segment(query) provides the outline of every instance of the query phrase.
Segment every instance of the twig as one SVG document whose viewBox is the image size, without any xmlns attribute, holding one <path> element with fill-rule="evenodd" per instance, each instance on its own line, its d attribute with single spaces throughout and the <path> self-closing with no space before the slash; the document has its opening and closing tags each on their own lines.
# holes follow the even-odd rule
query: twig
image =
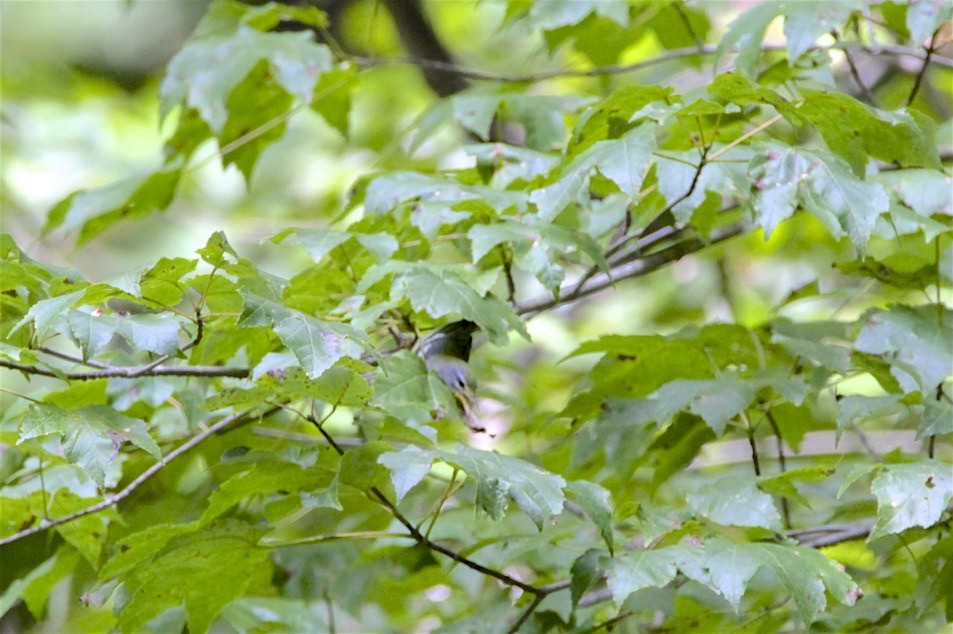
<svg viewBox="0 0 953 634">
<path fill-rule="evenodd" d="M 557 298 L 545 297 L 518 304 L 515 309 L 518 314 L 531 316 L 559 305 L 567 304 L 605 289 L 619 281 L 648 274 L 691 253 L 742 234 L 749 227 L 744 223 L 737 223 L 713 232 L 707 242 L 697 238 L 690 238 L 659 251 L 627 263 L 612 270 L 610 276 L 602 275 L 596 276 L 580 288 L 575 288 L 575 282 L 563 287 Z"/>
<path fill-rule="evenodd" d="M 844 55 L 852 76 L 854 80 L 864 97 L 866 101 L 872 105 L 876 106 L 876 101 L 874 95 L 862 80 L 858 69 L 855 63 L 852 55 L 850 49 L 844 49 Z M 833 29 L 831 33 L 835 40 L 840 42 L 841 38 L 837 29 Z"/>
<path fill-rule="evenodd" d="M 285 540 L 275 540 L 263 539 L 258 542 L 259 546 L 270 548 L 276 548 L 334 541 L 352 541 L 368 539 L 372 540 L 384 538 L 412 539 L 405 533 L 401 533 L 386 531 L 356 531 L 352 532 L 348 532 L 311 536 Z"/>
<path fill-rule="evenodd" d="M 38 347 L 37 350 L 44 353 L 72 363 L 100 369 L 114 369 L 118 366 L 114 366 L 107 364 L 92 360 L 83 360 L 82 358 L 67 354 L 45 347 Z"/>
<path fill-rule="evenodd" d="M 906 103 L 906 107 L 910 107 L 914 101 L 919 90 L 927 69 L 930 63 L 932 57 L 935 51 L 936 41 L 941 29 L 937 29 L 933 34 L 929 45 L 926 49 L 926 55 L 924 59 L 923 64 L 915 79 L 914 85 L 908 98 Z"/>
<path fill-rule="evenodd" d="M 253 410 L 249 409 L 227 417 L 214 424 L 191 438 L 165 456 L 162 460 L 152 465 L 119 492 L 106 498 L 99 503 L 64 517 L 52 520 L 19 532 L 0 540 L 0 546 L 6 545 L 57 526 L 65 524 L 79 518 L 96 513 L 116 505 L 131 494 L 165 467 L 171 462 L 213 435 L 240 421 L 249 417 Z M 274 412 L 279 408 L 272 408 L 259 415 L 263 418 Z"/>
<path fill-rule="evenodd" d="M 837 525 L 812 529 L 787 531 L 787 535 L 799 541 L 802 545 L 814 548 L 820 548 L 858 539 L 866 538 L 872 530 L 875 522 L 871 519 L 853 524 Z M 817 535 L 812 537 L 809 535 Z"/>
<path fill-rule="evenodd" d="M 626 73 L 640 70 L 677 59 L 699 55 L 712 55 L 720 52 L 714 45 L 706 45 L 701 48 L 694 46 L 671 50 L 652 58 L 631 64 L 602 66 L 589 69 L 568 69 L 518 75 L 511 75 L 463 67 L 455 64 L 411 57 L 398 59 L 357 56 L 347 56 L 342 58 L 364 66 L 376 66 L 406 64 L 414 65 L 423 68 L 430 68 L 456 74 L 469 79 L 516 83 L 529 83 L 564 77 L 593 77 Z M 925 59 L 925 53 L 918 50 L 896 45 L 869 45 L 852 42 L 842 42 L 828 46 L 814 45 L 808 50 L 859 50 L 874 56 L 884 55 L 901 56 Z M 949 68 L 953 68 L 953 59 L 934 55 L 932 59 L 933 63 Z M 786 50 L 786 44 L 766 44 L 760 48 L 764 51 Z"/>
<path fill-rule="evenodd" d="M 252 371 L 248 368 L 220 366 L 161 366 L 155 367 L 143 366 L 123 367 L 85 372 L 65 372 L 61 373 L 41 367 L 21 364 L 0 359 L 0 366 L 34 375 L 73 380 L 93 380 L 107 378 L 134 378 L 144 376 L 178 376 L 247 378 Z"/>
<path fill-rule="evenodd" d="M 508 293 L 508 300 L 511 304 L 515 304 L 516 289 L 514 277 L 512 271 L 512 256 L 506 246 L 500 243 L 499 248 L 506 280 Z"/>
<path fill-rule="evenodd" d="M 687 31 L 690 35 L 695 43 L 699 51 L 703 50 L 705 45 L 703 40 L 699 36 L 692 25 L 688 15 L 685 13 L 683 0 L 675 3 L 671 5 L 678 14 L 685 26 Z"/>
<path fill-rule="evenodd" d="M 528 619 L 543 600 L 546 595 L 542 594 L 536 594 L 528 607 L 524 611 L 511 627 L 507 630 L 507 634 L 516 634 L 522 626 Z"/>
<path fill-rule="evenodd" d="M 741 411 L 739 415 L 743 422 L 744 422 L 751 451 L 751 459 L 755 475 L 759 477 L 761 476 L 761 472 L 759 456 L 754 436 L 755 430 L 752 426 L 745 412 Z"/>
<path fill-rule="evenodd" d="M 777 441 L 777 448 L 780 473 L 786 473 L 786 455 L 784 451 L 784 444 L 780 429 L 772 412 L 768 409 L 765 415 L 768 420 Z M 787 497 L 782 496 L 781 501 L 782 511 L 785 528 L 791 530 L 790 506 Z"/>
<path fill-rule="evenodd" d="M 611 630 L 613 626 L 625 619 L 629 618 L 635 614 L 632 612 L 623 612 L 602 622 L 594 625 L 590 628 L 584 631 L 585 634 L 593 634 L 603 629 Z"/>
<path fill-rule="evenodd" d="M 449 548 L 433 541 L 428 538 L 414 525 L 378 487 L 372 486 L 368 491 L 408 532 L 410 537 L 426 548 L 444 555 L 453 560 L 479 573 L 492 577 L 505 584 L 539 596 L 542 591 L 538 588 L 497 570 L 489 568 L 464 556 Z M 344 450 L 326 430 L 319 420 L 312 415 L 306 415 L 287 408 L 312 424 L 338 454 L 344 456 Z"/>
</svg>

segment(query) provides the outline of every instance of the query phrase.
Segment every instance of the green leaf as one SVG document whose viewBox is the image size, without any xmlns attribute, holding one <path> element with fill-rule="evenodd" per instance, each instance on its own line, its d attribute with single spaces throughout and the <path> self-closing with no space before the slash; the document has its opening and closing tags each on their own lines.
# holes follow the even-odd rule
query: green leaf
<svg viewBox="0 0 953 634">
<path fill-rule="evenodd" d="M 617 185 L 622 192 L 634 200 L 638 200 L 644 176 L 653 152 L 656 148 L 656 126 L 651 123 L 644 123 L 630 131 L 618 139 L 604 142 L 597 153 L 593 156 L 594 165 L 607 178 Z"/>
<path fill-rule="evenodd" d="M 503 519 L 506 508 L 506 498 L 511 497 L 522 510 L 530 516 L 541 531 L 544 521 L 561 512 L 564 500 L 563 488 L 567 485 L 562 477 L 547 472 L 522 460 L 492 452 L 480 451 L 457 443 L 454 452 L 426 449 L 410 446 L 399 451 L 383 454 L 380 459 L 381 464 L 390 469 L 395 487 L 404 494 L 419 482 L 429 470 L 433 461 L 440 460 L 460 469 L 475 481 L 477 489 L 477 504 L 495 520 Z"/>
<path fill-rule="evenodd" d="M 821 322 L 797 323 L 786 320 L 778 320 L 773 323 L 771 341 L 779 344 L 796 356 L 810 360 L 837 373 L 846 373 L 851 367 L 851 351 L 849 345 L 849 335 L 843 322 Z"/>
<path fill-rule="evenodd" d="M 577 606 L 584 593 L 604 577 L 605 571 L 604 560 L 606 556 L 603 552 L 591 549 L 587 551 L 573 562 L 570 570 L 571 574 L 571 597 L 573 607 Z"/>
<path fill-rule="evenodd" d="M 942 319 L 933 305 L 914 308 L 894 305 L 889 311 L 875 309 L 867 312 L 861 321 L 863 326 L 855 341 L 854 348 L 860 351 L 880 356 L 891 365 L 891 372 L 905 392 L 919 391 L 925 395 L 932 394 L 938 385 L 950 377 L 950 359 L 953 352 L 953 313 L 946 308 L 942 309 Z"/>
<path fill-rule="evenodd" d="M 570 481 L 566 487 L 566 492 L 571 500 L 579 504 L 599 529 L 601 535 L 609 550 L 610 554 L 613 554 L 613 539 L 612 518 L 613 512 L 609 491 L 600 486 L 584 480 Z"/>
<path fill-rule="evenodd" d="M 26 605 L 31 615 L 38 621 L 43 621 L 44 613 L 53 588 L 66 576 L 73 572 L 79 562 L 79 553 L 69 545 L 62 545 L 53 556 L 35 567 L 24 577 L 13 582 L 0 599 L 0 615 L 5 615 L 18 599 L 22 599 Z"/>
<path fill-rule="evenodd" d="M 718 44 L 715 66 L 717 71 L 719 60 L 734 47 L 738 46 L 738 52 L 735 61 L 735 69 L 748 76 L 752 76 L 760 59 L 762 42 L 769 25 L 785 11 L 786 3 L 780 2 L 755 4 L 730 23 L 727 31 Z"/>
<path fill-rule="evenodd" d="M 566 271 L 558 261 L 572 256 L 577 248 L 583 251 L 604 270 L 608 268 L 599 246 L 585 235 L 550 223 L 542 223 L 533 217 L 524 219 L 506 218 L 500 223 L 474 225 L 467 235 L 471 242 L 472 259 L 475 264 L 495 247 L 509 242 L 515 255 L 514 262 L 518 269 L 532 273 L 550 292 L 557 293 Z"/>
<path fill-rule="evenodd" d="M 35 335 L 34 339 L 39 343 L 44 343 L 50 330 L 62 333 L 68 333 L 66 322 L 65 313 L 71 306 L 81 299 L 85 292 L 84 289 L 68 294 L 41 300 L 32 305 L 24 317 L 10 330 L 9 334 L 13 334 L 23 326 L 32 322 L 34 326 Z"/>
<path fill-rule="evenodd" d="M 633 593 L 645 588 L 654 587 L 660 588 L 664 587 L 674 579 L 677 571 L 673 556 L 665 549 L 660 550 L 646 550 L 628 553 L 615 557 L 607 564 L 607 582 L 616 605 L 621 607 L 622 603 Z"/>
<path fill-rule="evenodd" d="M 792 597 L 805 623 L 810 624 L 826 606 L 825 589 L 840 602 L 852 606 L 859 593 L 858 586 L 836 563 L 814 549 L 781 544 L 736 544 L 722 537 L 713 537 L 702 541 L 696 538 L 685 543 L 617 558 L 613 562 L 619 570 L 614 576 L 610 571 L 608 581 L 617 605 L 625 600 L 630 592 L 647 587 L 662 587 L 671 581 L 677 569 L 688 578 L 703 584 L 724 597 L 738 611 L 742 597 L 748 589 L 748 583 L 762 566 L 772 569 L 782 584 Z"/>
<path fill-rule="evenodd" d="M 791 216 L 799 205 L 803 207 L 819 218 L 834 237 L 840 237 L 846 233 L 858 248 L 865 248 L 878 216 L 888 210 L 889 202 L 881 185 L 860 181 L 834 157 L 823 153 L 791 148 L 776 144 L 769 144 L 757 155 L 750 165 L 749 172 L 755 190 L 753 204 L 757 220 L 764 230 L 766 237 L 770 236 L 779 223 Z"/>
<path fill-rule="evenodd" d="M 689 495 L 689 505 L 695 515 L 723 525 L 758 527 L 778 532 L 782 530 L 781 517 L 771 496 L 759 490 L 757 482 L 751 478 L 736 476 L 725 476 L 701 487 L 696 493 Z"/>
<path fill-rule="evenodd" d="M 838 438 L 843 430 L 853 427 L 856 419 L 867 419 L 880 416 L 884 416 L 901 411 L 905 411 L 905 407 L 896 407 L 900 400 L 901 395 L 896 394 L 879 397 L 873 397 L 858 395 L 853 395 L 842 398 L 838 402 L 839 413 L 837 418 Z"/>
<path fill-rule="evenodd" d="M 706 585 L 720 594 L 738 611 L 740 606 L 740 601 L 746 591 L 748 583 L 763 562 L 756 552 L 747 544 L 737 544 L 721 538 L 714 538 L 705 542 L 700 561 L 694 565 L 690 565 L 691 560 L 699 555 L 696 549 L 689 550 L 691 557 L 680 558 L 679 567 L 688 577 Z"/>
<path fill-rule="evenodd" d="M 238 255 L 228 241 L 224 232 L 220 231 L 215 231 L 208 239 L 205 246 L 195 252 L 206 262 L 217 268 L 221 268 L 225 266 L 228 260 L 227 256 L 237 259 Z"/>
<path fill-rule="evenodd" d="M 358 69 L 354 67 L 336 67 L 324 71 L 315 86 L 311 106 L 311 110 L 318 113 L 329 125 L 346 137 L 349 130 L 349 115 L 351 107 L 351 97 L 358 75 Z"/>
<path fill-rule="evenodd" d="M 797 115 L 808 121 L 823 137 L 830 151 L 845 159 L 858 178 L 864 176 L 867 163 L 873 158 L 907 167 L 924 167 L 939 168 L 940 164 L 929 120 L 913 111 L 888 112 L 872 109 L 850 96 L 843 93 L 803 89 L 801 93 L 804 100 L 797 109 Z"/>
<path fill-rule="evenodd" d="M 800 2 L 785 2 L 784 13 L 784 32 L 787 39 L 787 46 L 789 57 L 788 62 L 792 67 L 799 57 L 809 50 L 819 38 L 840 27 L 853 11 L 861 10 L 861 2 L 853 0 L 836 0 L 822 4 L 811 4 Z"/>
<path fill-rule="evenodd" d="M 346 325 L 321 320 L 301 314 L 293 314 L 275 324 L 275 331 L 287 347 L 291 350 L 310 378 L 318 378 L 339 360 L 345 357 L 360 359 L 364 351 L 364 346 L 360 343 L 364 338 L 363 333 Z"/>
<path fill-rule="evenodd" d="M 259 61 L 227 95 L 226 104 L 227 119 L 220 129 L 216 128 L 219 147 L 229 149 L 221 154 L 223 167 L 234 165 L 239 169 L 247 183 L 251 180 L 254 167 L 261 153 L 284 136 L 287 125 L 285 116 L 293 104 L 293 98 L 277 82 L 266 61 Z M 211 127 L 212 122 L 205 120 Z"/>
<path fill-rule="evenodd" d="M 870 541 L 917 526 L 928 528 L 937 522 L 953 497 L 953 476 L 948 465 L 935 460 L 924 460 L 919 463 L 887 465 L 874 480 L 871 488 L 878 501 L 878 520 L 869 537 Z"/>
<path fill-rule="evenodd" d="M 749 182 L 740 168 L 741 163 L 707 163 L 699 173 L 697 168 L 698 156 L 695 151 L 673 151 L 665 153 L 665 157 L 682 160 L 670 160 L 663 158 L 656 163 L 656 173 L 658 180 L 659 191 L 670 205 L 677 221 L 684 223 L 691 221 L 696 212 L 706 201 L 711 192 L 717 192 L 718 196 L 717 205 L 721 207 L 721 193 L 743 189 L 749 187 Z M 725 156 L 732 160 L 744 160 L 750 158 L 750 151 L 746 148 L 736 148 Z"/>
<path fill-rule="evenodd" d="M 198 521 L 198 526 L 205 526 L 224 513 L 231 507 L 248 498 L 272 495 L 278 493 L 284 494 L 318 488 L 326 478 L 320 472 L 305 469 L 295 464 L 270 462 L 254 464 L 250 470 L 236 474 L 224 482 L 209 498 L 209 504 Z"/>
<path fill-rule="evenodd" d="M 290 309 L 276 302 L 251 293 L 244 293 L 245 307 L 240 325 L 245 327 L 265 325 L 273 326 L 275 332 L 294 355 L 305 371 L 308 377 L 314 379 L 319 377 L 339 360 L 346 357 L 360 359 L 367 345 L 364 333 L 344 324 L 325 321 Z"/>
<path fill-rule="evenodd" d="M 166 209 L 171 203 L 177 190 L 182 171 L 180 167 L 173 166 L 144 176 L 128 178 L 103 187 L 73 193 L 50 210 L 43 231 L 44 235 L 61 226 L 65 231 L 79 230 L 78 244 L 83 244 L 121 220 L 140 217 Z"/>
<path fill-rule="evenodd" d="M 917 439 L 936 435 L 953 434 L 953 404 L 947 400 L 939 399 L 935 400 L 931 399 L 926 399 L 924 403 L 924 409 L 923 416 L 917 434 Z"/>
<path fill-rule="evenodd" d="M 432 464 L 438 458 L 432 451 L 421 449 L 412 445 L 397 452 L 391 452 L 383 454 L 377 460 L 390 471 L 398 502 L 412 489 L 424 479 L 430 472 Z"/>
<path fill-rule="evenodd" d="M 758 482 L 758 486 L 764 491 L 779 496 L 788 498 L 810 509 L 812 508 L 810 502 L 793 483 L 797 481 L 810 482 L 820 482 L 825 480 L 833 474 L 833 470 L 820 467 L 803 467 L 790 470 L 771 476 L 761 477 Z"/>
<path fill-rule="evenodd" d="M 520 209 L 525 208 L 526 195 L 522 192 L 497 190 L 489 187 L 462 184 L 458 181 L 444 174 L 426 174 L 410 171 L 397 171 L 376 176 L 367 187 L 364 202 L 365 210 L 370 214 L 383 214 L 391 212 L 405 202 L 416 201 L 420 204 L 433 203 L 439 208 L 446 208 L 464 201 L 477 199 L 486 201 L 493 208 L 502 210 L 512 207 Z"/>
<path fill-rule="evenodd" d="M 628 9 L 624 2 L 606 2 L 602 0 L 551 0 L 543 3 L 534 3 L 529 13 L 529 19 L 533 26 L 545 30 L 551 30 L 566 26 L 576 25 L 592 13 L 597 13 L 610 18 L 622 25 L 628 23 Z"/>
<path fill-rule="evenodd" d="M 353 235 L 347 232 L 321 228 L 308 229 L 304 228 L 288 228 L 272 237 L 271 241 L 277 244 L 287 239 L 304 247 L 314 261 L 318 262 L 335 248 L 351 239 Z"/>
<path fill-rule="evenodd" d="M 375 393 L 372 403 L 397 419 L 414 428 L 418 428 L 431 420 L 435 413 L 444 415 L 454 411 L 456 407 L 453 397 L 446 385 L 435 374 L 428 371 L 422 359 L 409 351 L 402 351 L 386 357 L 382 365 L 382 371 L 375 381 Z"/>
<path fill-rule="evenodd" d="M 953 177 L 936 170 L 916 169 L 906 169 L 879 173 L 873 179 L 881 183 L 889 194 L 921 216 L 928 217 L 935 215 L 953 215 Z"/>
<path fill-rule="evenodd" d="M 627 413 L 627 419 L 634 423 L 654 421 L 661 423 L 666 421 L 678 412 L 686 408 L 696 415 L 701 416 L 717 435 L 723 434 L 728 422 L 748 407 L 762 388 L 772 387 L 794 403 L 799 405 L 807 393 L 807 386 L 799 379 L 765 372 L 750 378 L 726 374 L 710 380 L 676 380 L 668 383 L 644 399 L 640 405 L 632 404 Z"/>
<path fill-rule="evenodd" d="M 917 564 L 918 576 L 916 584 L 915 597 L 919 618 L 939 604 L 945 604 L 945 616 L 948 623 L 953 621 L 953 573 L 953 537 L 948 536 L 936 542 L 926 554 L 920 556 Z"/>
<path fill-rule="evenodd" d="M 533 191 L 529 200 L 537 206 L 541 220 L 550 221 L 560 214 L 566 206 L 578 199 L 583 192 L 592 171 L 596 169 L 634 200 L 638 198 L 644 174 L 656 145 L 654 124 L 646 123 L 633 129 L 621 138 L 596 142 L 576 157 L 560 171 L 558 179 L 550 185 Z"/>
<path fill-rule="evenodd" d="M 853 605 L 859 595 L 859 589 L 856 583 L 843 571 L 842 567 L 817 550 L 803 547 L 795 547 L 779 544 L 753 544 L 748 547 L 754 549 L 765 564 L 771 568 L 791 595 L 805 624 L 813 622 L 819 612 L 826 607 L 825 587 L 841 604 Z"/>
<path fill-rule="evenodd" d="M 160 89 L 161 101 L 161 116 L 166 116 L 172 108 L 182 103 L 197 110 L 214 133 L 221 134 L 229 116 L 229 100 L 236 87 L 249 76 L 261 61 L 267 63 L 269 76 L 288 94 L 310 105 L 320 74 L 332 67 L 332 56 L 326 46 L 313 43 L 308 33 L 262 33 L 246 27 L 237 27 L 233 33 L 203 34 L 200 26 L 197 37 L 193 37 L 171 61 Z"/>
<path fill-rule="evenodd" d="M 94 569 L 100 565 L 100 558 L 104 541 L 110 524 L 117 518 L 114 508 L 92 514 L 79 517 L 56 527 L 56 532 L 68 543 L 75 547 L 84 558 Z M 48 505 L 44 505 L 43 513 L 50 517 L 65 517 L 89 508 L 103 500 L 82 497 L 64 488 L 57 491 Z"/>
<path fill-rule="evenodd" d="M 255 546 L 258 536 L 254 530 L 235 523 L 213 528 L 203 532 L 182 538 L 146 566 L 139 567 L 129 575 L 126 584 L 129 599 L 118 612 L 118 625 L 124 631 L 139 631 L 151 619 L 169 608 L 183 606 L 186 612 L 189 631 L 198 634 L 206 632 L 220 612 L 231 602 L 244 594 L 254 580 L 270 574 L 269 551 Z"/>
<path fill-rule="evenodd" d="M 136 350 L 152 352 L 158 354 L 170 354 L 180 349 L 180 332 L 185 328 L 186 320 L 180 316 L 171 313 L 159 314 L 140 313 L 131 315 L 108 313 L 88 307 L 67 311 L 66 316 L 73 338 L 80 346 L 86 359 L 97 355 L 112 339 L 115 334 L 124 339 Z"/>
<path fill-rule="evenodd" d="M 470 94 L 465 93 L 454 96 L 451 100 L 453 117 L 456 122 L 485 142 L 488 138 L 491 125 L 503 100 L 503 95 L 492 95 Z"/>
<path fill-rule="evenodd" d="M 512 328 L 527 338 L 525 326 L 510 306 L 492 296 L 483 296 L 451 268 L 393 261 L 370 269 L 358 288 L 358 293 L 363 291 L 391 272 L 395 273 L 391 290 L 391 300 L 408 299 L 415 311 L 425 312 L 434 319 L 450 316 L 458 316 L 476 323 L 487 332 L 494 343 L 503 344 L 508 341 L 508 331 Z"/>
<path fill-rule="evenodd" d="M 681 99 L 671 87 L 652 85 L 627 85 L 613 92 L 610 96 L 588 108 L 582 115 L 567 149 L 567 158 L 573 158 L 588 149 L 596 142 L 608 139 L 629 127 L 629 122 L 644 117 L 649 117 L 653 109 L 666 108 L 678 103 Z"/>
<path fill-rule="evenodd" d="M 71 410 L 64 410 L 51 404 L 32 404 L 28 410 L 20 429 L 18 444 L 30 439 L 50 435 L 56 435 L 62 438 L 66 457 L 71 462 L 78 465 L 92 477 L 101 488 L 105 485 L 105 475 L 117 455 L 122 442 L 130 442 L 158 459 L 162 458 L 161 450 L 149 434 L 146 424 L 141 420 L 123 416 L 110 407 L 103 405 L 91 405 Z"/>
</svg>

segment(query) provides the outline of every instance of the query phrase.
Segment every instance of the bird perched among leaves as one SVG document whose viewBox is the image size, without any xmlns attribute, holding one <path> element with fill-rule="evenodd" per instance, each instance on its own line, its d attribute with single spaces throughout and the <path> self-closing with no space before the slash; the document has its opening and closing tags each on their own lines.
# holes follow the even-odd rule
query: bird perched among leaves
<svg viewBox="0 0 953 634">
<path fill-rule="evenodd" d="M 479 328 L 473 322 L 461 320 L 442 327 L 425 338 L 422 345 L 422 351 L 427 367 L 436 373 L 441 380 L 448 386 L 458 404 L 465 423 L 473 432 L 482 432 L 486 430 L 476 417 L 474 397 L 476 386 L 474 374 L 468 363 L 472 346 L 472 335 Z"/>
</svg>

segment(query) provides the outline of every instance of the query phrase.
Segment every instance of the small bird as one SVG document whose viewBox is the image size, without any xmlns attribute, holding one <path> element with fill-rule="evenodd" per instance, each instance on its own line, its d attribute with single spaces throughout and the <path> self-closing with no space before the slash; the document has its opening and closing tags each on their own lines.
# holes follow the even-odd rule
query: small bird
<svg viewBox="0 0 953 634">
<path fill-rule="evenodd" d="M 472 336 L 478 327 L 473 322 L 462 320 L 444 326 L 424 339 L 422 350 L 427 367 L 436 373 L 441 380 L 448 386 L 459 406 L 464 421 L 473 432 L 486 432 L 485 428 L 476 417 L 474 396 L 476 387 L 475 377 L 468 362 L 472 346 Z"/>
</svg>

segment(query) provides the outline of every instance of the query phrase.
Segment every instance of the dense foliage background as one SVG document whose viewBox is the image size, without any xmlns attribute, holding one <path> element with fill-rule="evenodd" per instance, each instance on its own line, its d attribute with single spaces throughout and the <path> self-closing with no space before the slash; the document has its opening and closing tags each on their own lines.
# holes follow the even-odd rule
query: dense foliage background
<svg viewBox="0 0 953 634">
<path fill-rule="evenodd" d="M 285 4 L 210 3 L 3 3 L 2 269 L 0 475 L 0 630 L 88 632 L 439 631 L 941 631 L 953 620 L 951 309 L 951 6 L 949 2 L 627 2 L 612 0 L 453 2 L 390 0 Z M 462 318 L 480 326 L 473 357 L 484 434 L 472 434 L 460 421 L 453 396 L 417 355 L 420 337 Z"/>
</svg>

